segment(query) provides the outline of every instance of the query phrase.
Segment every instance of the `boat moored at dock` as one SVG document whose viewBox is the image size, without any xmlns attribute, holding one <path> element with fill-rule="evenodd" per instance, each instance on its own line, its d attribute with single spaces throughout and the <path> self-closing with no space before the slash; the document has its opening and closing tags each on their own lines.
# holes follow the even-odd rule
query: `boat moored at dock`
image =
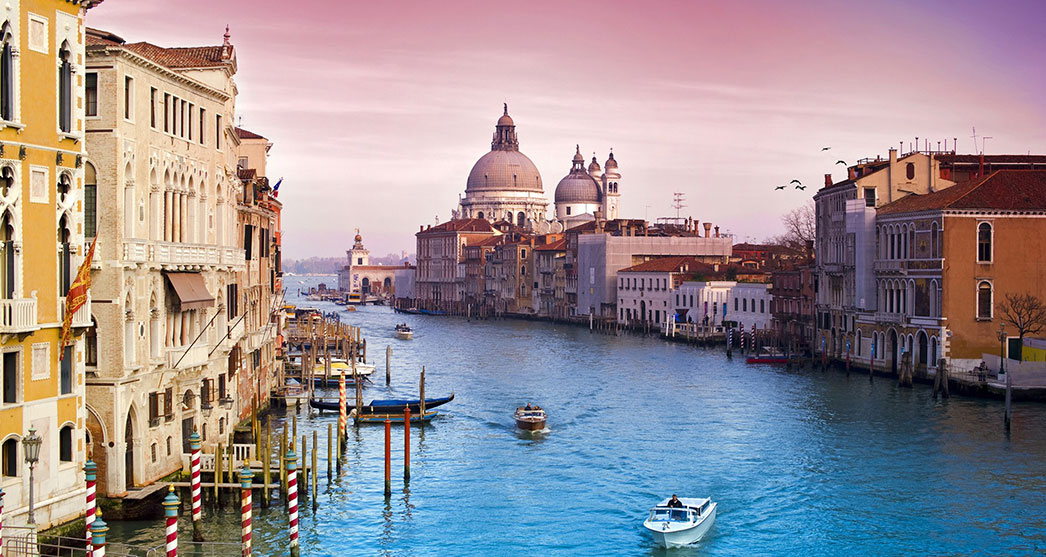
<svg viewBox="0 0 1046 557">
<path fill-rule="evenodd" d="M 402 412 L 404 408 L 409 407 L 412 413 L 421 413 L 421 399 L 376 399 L 363 406 L 363 413 L 387 413 Z M 323 400 L 313 399 L 309 401 L 311 407 L 315 409 L 338 412 L 338 400 Z M 425 398 L 425 404 L 426 410 L 438 407 L 454 400 L 454 392 L 450 396 L 437 398 Z M 347 400 L 345 409 L 350 412 L 356 406 Z"/>
</svg>

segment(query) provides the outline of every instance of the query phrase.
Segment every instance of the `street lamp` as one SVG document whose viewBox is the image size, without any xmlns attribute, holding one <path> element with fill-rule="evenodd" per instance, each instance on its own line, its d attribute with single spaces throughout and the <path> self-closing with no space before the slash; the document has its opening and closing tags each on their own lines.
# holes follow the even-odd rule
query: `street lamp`
<svg viewBox="0 0 1046 557">
<path fill-rule="evenodd" d="M 1000 341 L 1001 345 L 1000 352 L 1000 360 L 999 377 L 1005 377 L 1004 362 L 1006 357 L 1005 352 L 1005 344 L 1006 338 L 1005 327 L 1005 323 L 1000 323 L 1000 327 L 998 333 L 998 337 Z"/>
<path fill-rule="evenodd" d="M 25 461 L 29 466 L 30 473 L 29 482 L 29 505 L 28 520 L 30 524 L 35 524 L 34 507 L 34 473 L 35 465 L 39 458 L 39 453 L 42 442 L 41 437 L 37 435 L 35 427 L 31 426 L 28 434 L 22 440 L 25 456 Z"/>
</svg>

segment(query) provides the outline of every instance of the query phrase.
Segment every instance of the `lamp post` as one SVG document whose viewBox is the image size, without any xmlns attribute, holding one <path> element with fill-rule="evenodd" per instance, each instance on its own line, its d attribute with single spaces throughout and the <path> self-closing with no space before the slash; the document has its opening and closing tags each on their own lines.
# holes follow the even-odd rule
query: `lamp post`
<svg viewBox="0 0 1046 557">
<path fill-rule="evenodd" d="M 35 524 L 34 505 L 34 473 L 35 465 L 39 458 L 39 452 L 42 441 L 40 437 L 36 433 L 35 427 L 31 426 L 28 434 L 22 440 L 25 456 L 25 461 L 29 466 L 30 473 L 29 482 L 29 503 L 28 520 L 30 524 Z"/>
<path fill-rule="evenodd" d="M 1005 332 L 1005 323 L 1000 323 L 1000 327 L 997 334 L 1001 344 L 1000 351 L 1000 360 L 999 377 L 1004 379 L 1005 375 L 1004 360 L 1006 359 L 1005 350 L 1006 333 Z"/>
</svg>

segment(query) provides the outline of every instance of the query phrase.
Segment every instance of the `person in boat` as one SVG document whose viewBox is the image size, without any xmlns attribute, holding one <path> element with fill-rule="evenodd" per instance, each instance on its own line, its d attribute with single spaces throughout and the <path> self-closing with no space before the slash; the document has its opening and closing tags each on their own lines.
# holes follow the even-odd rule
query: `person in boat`
<svg viewBox="0 0 1046 557">
<path fill-rule="evenodd" d="M 532 407 L 530 403 L 528 402 L 525 407 L 524 410 L 528 410 L 526 411 L 532 410 Z"/>
<path fill-rule="evenodd" d="M 673 494 L 667 505 L 668 507 L 673 508 L 683 508 L 684 506 L 682 502 L 678 499 L 676 494 Z"/>
</svg>

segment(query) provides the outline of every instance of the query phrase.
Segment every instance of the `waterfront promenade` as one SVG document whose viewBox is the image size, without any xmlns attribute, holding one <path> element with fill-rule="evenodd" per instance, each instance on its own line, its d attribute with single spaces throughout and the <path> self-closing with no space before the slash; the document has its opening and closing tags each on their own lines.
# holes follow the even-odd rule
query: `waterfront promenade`
<svg viewBox="0 0 1046 557">
<path fill-rule="evenodd" d="M 1046 547 L 1046 509 L 1041 504 L 1046 472 L 1046 405 L 1017 404 L 1010 434 L 1004 433 L 1000 403 L 960 398 L 934 401 L 927 386 L 899 390 L 895 381 L 808 370 L 794 371 L 727 360 L 722 350 L 694 348 L 649 337 L 590 334 L 585 328 L 544 323 L 398 315 L 381 306 L 341 314 L 348 323 L 362 325 L 379 371 L 384 367 L 384 345 L 393 345 L 391 392 L 379 381 L 364 394 L 366 399 L 415 393 L 420 365 L 426 365 L 428 396 L 457 392 L 443 417 L 413 436 L 411 483 L 406 489 L 401 478 L 402 432 L 393 430 L 393 495 L 387 505 L 382 494 L 382 427 L 351 429 L 343 475 L 329 487 L 321 474 L 318 513 L 306 502 L 301 531 L 303 555 L 371 554 L 404 555 L 661 555 L 639 524 L 655 499 L 671 494 L 709 496 L 720 503 L 720 514 L 710 536 L 695 549 L 673 550 L 670 555 L 725 554 L 793 554 L 1035 553 Z M 257 509 L 254 544 L 259 555 L 286 555 L 284 512 Z M 528 400 L 549 409 L 549 434 L 532 437 L 514 430 L 511 410 Z M 110 540 L 159 539 L 160 524 L 113 523 Z M 239 515 L 227 509 L 228 516 L 205 523 L 212 533 L 236 539 Z M 334 414 L 307 419 L 303 409 L 298 436 L 318 428 L 322 440 Z M 395 341 L 391 326 L 407 320 L 417 331 L 413 342 Z M 293 302 L 298 284 L 286 284 Z M 324 450 L 319 469 L 326 471 Z"/>
</svg>

